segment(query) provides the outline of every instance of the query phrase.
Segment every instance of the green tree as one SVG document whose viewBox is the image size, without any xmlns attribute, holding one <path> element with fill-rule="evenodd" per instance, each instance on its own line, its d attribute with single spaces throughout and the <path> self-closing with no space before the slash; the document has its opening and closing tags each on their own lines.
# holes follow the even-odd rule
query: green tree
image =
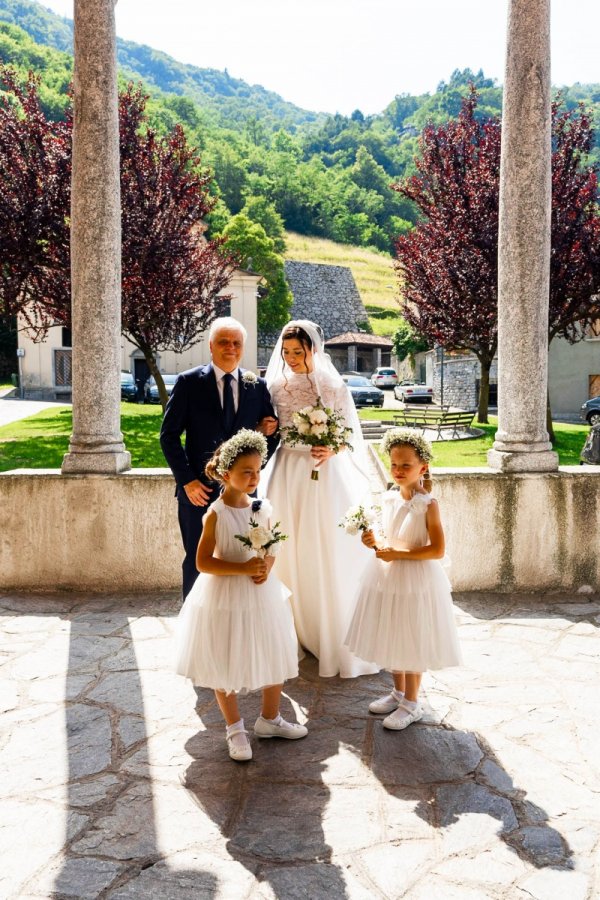
<svg viewBox="0 0 600 900">
<path fill-rule="evenodd" d="M 401 360 L 409 356 L 414 364 L 414 355 L 429 348 L 426 340 L 416 332 L 412 326 L 404 319 L 401 319 L 398 327 L 393 337 L 394 351 L 395 355 Z"/>
<path fill-rule="evenodd" d="M 284 223 L 282 218 L 273 204 L 265 196 L 248 196 L 241 213 L 253 222 L 262 225 L 268 237 L 272 239 L 275 251 L 279 254 L 283 254 L 286 248 Z"/>
<path fill-rule="evenodd" d="M 241 268 L 249 269 L 263 276 L 264 281 L 258 306 L 257 321 L 259 331 L 270 333 L 280 330 L 289 319 L 289 314 L 292 303 L 292 296 L 285 278 L 283 258 L 275 251 L 273 240 L 267 235 L 263 226 L 250 220 L 246 215 L 240 213 L 233 217 L 223 231 L 227 251 L 232 254 Z"/>
</svg>

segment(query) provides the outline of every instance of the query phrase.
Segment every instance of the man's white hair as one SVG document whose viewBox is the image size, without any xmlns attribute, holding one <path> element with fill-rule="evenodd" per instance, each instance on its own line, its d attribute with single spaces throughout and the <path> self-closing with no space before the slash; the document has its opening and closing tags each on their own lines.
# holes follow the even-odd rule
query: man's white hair
<svg viewBox="0 0 600 900">
<path fill-rule="evenodd" d="M 209 343 L 212 342 L 217 333 L 223 330 L 234 330 L 240 332 L 245 343 L 247 336 L 247 330 L 239 321 L 232 317 L 228 316 L 216 318 L 212 323 L 208 333 Z"/>
</svg>

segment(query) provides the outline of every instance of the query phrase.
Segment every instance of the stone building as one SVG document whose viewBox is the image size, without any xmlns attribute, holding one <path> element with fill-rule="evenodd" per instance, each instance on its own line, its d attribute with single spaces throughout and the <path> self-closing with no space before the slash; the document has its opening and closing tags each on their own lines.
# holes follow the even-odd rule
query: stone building
<svg viewBox="0 0 600 900">
<path fill-rule="evenodd" d="M 337 368 L 341 371 L 353 370 L 371 373 L 376 366 L 390 363 L 391 340 L 367 334 L 365 330 L 368 320 L 368 315 L 362 301 L 351 271 L 348 267 L 293 261 L 285 261 L 285 274 L 293 296 L 291 319 L 306 319 L 316 322 L 323 330 L 327 347 Z M 258 359 L 259 366 L 266 366 L 277 338 L 277 334 L 259 334 Z"/>
</svg>

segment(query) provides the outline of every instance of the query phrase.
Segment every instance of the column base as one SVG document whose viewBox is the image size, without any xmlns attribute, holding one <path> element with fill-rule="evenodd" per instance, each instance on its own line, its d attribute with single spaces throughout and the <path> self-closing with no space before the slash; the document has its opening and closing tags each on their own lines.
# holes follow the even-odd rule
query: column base
<svg viewBox="0 0 600 900">
<path fill-rule="evenodd" d="M 557 471 L 559 463 L 558 454 L 552 450 L 534 451 L 505 451 L 492 449 L 488 451 L 487 458 L 488 467 L 499 472 L 548 472 Z"/>
<path fill-rule="evenodd" d="M 108 452 L 70 451 L 64 455 L 61 470 L 63 474 L 118 474 L 131 469 L 131 455 L 127 450 Z"/>
</svg>

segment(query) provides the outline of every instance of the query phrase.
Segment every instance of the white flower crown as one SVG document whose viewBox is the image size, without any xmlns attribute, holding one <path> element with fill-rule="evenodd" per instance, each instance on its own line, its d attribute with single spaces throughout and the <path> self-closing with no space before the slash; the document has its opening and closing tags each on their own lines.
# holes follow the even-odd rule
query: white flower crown
<svg viewBox="0 0 600 900">
<path fill-rule="evenodd" d="M 409 445 L 414 448 L 418 456 L 425 462 L 430 462 L 433 458 L 432 448 L 430 443 L 420 434 L 412 429 L 392 428 L 386 432 L 382 442 L 382 450 L 389 454 L 393 446 L 400 445 Z"/>
<path fill-rule="evenodd" d="M 217 468 L 218 474 L 222 475 L 229 470 L 237 458 L 245 452 L 255 452 L 259 454 L 261 458 L 261 464 L 265 464 L 267 457 L 267 442 L 265 437 L 258 432 L 248 429 L 242 429 L 231 438 L 222 444 L 219 451 L 219 462 Z"/>
</svg>

